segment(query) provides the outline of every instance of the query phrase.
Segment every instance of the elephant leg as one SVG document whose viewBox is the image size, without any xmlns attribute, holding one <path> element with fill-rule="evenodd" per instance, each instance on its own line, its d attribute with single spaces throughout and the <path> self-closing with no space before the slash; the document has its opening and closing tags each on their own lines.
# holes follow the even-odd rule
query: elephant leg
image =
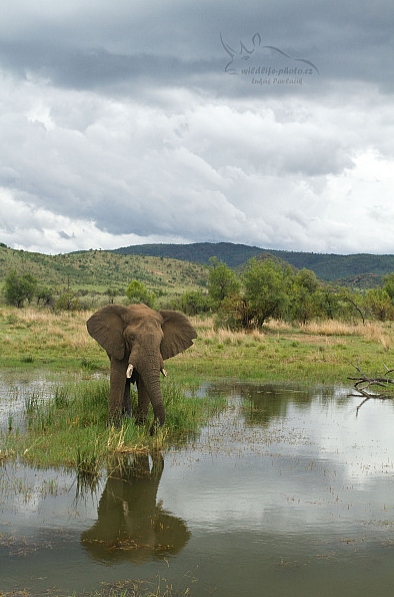
<svg viewBox="0 0 394 597">
<path fill-rule="evenodd" d="M 131 408 L 131 401 L 130 392 L 131 380 L 130 378 L 126 378 L 124 393 L 123 405 L 122 414 L 130 418 L 132 409 Z"/>
<path fill-rule="evenodd" d="M 138 404 L 136 409 L 135 418 L 136 422 L 138 425 L 142 424 L 146 421 L 150 404 L 150 400 L 145 384 L 144 384 L 141 376 L 138 376 L 137 380 L 138 398 Z"/>
<path fill-rule="evenodd" d="M 110 378 L 110 386 L 109 409 L 109 422 L 111 425 L 120 426 L 122 417 L 124 397 L 125 393 L 126 377 L 127 361 L 124 363 L 113 358 L 111 359 Z"/>
</svg>

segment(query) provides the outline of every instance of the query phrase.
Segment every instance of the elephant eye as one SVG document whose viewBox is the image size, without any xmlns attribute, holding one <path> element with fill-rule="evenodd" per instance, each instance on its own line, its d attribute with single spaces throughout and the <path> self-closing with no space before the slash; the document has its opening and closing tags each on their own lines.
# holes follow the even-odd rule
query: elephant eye
<svg viewBox="0 0 394 597">
<path fill-rule="evenodd" d="M 132 345 L 133 341 L 134 343 L 135 338 L 135 334 L 127 331 L 124 334 L 124 338 L 127 343 L 131 345 Z"/>
</svg>

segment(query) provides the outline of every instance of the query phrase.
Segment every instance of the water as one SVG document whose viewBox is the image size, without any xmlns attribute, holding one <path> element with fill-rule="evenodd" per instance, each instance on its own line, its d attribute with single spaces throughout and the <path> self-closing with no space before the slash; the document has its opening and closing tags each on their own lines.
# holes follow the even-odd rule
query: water
<svg viewBox="0 0 394 597">
<path fill-rule="evenodd" d="M 322 387 L 305 390 L 292 386 L 237 384 L 203 386 L 209 396 L 218 391 L 230 397 L 230 407 L 201 432 L 201 436 L 186 448 L 169 450 L 162 458 L 142 457 L 115 463 L 92 493 L 79 493 L 75 476 L 59 470 L 35 470 L 8 463 L 2 465 L 0 487 L 0 591 L 25 590 L 36 596 L 55 591 L 66 594 L 86 592 L 137 579 L 146 580 L 153 591 L 160 584 L 163 593 L 167 584 L 180 591 L 189 588 L 192 595 L 295 597 L 350 597 L 391 596 L 394 579 L 394 402 L 370 400 L 355 415 L 362 398 L 348 397 L 349 388 Z"/>
</svg>

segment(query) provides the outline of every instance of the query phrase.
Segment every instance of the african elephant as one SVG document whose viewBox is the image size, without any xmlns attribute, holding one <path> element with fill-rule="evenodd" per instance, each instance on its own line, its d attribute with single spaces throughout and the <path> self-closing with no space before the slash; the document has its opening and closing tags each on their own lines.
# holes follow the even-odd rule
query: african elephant
<svg viewBox="0 0 394 597">
<path fill-rule="evenodd" d="M 82 533 L 81 542 L 86 551 L 93 559 L 109 563 L 113 562 L 130 561 L 138 564 L 156 558 L 161 558 L 178 553 L 186 545 L 191 535 L 184 520 L 175 516 L 163 508 L 161 501 L 157 502 L 157 493 L 164 466 L 164 460 L 160 454 L 153 454 L 151 467 L 149 454 L 137 454 L 123 459 L 109 472 L 106 484 L 98 506 L 98 518 L 94 525 Z"/>
<path fill-rule="evenodd" d="M 166 375 L 163 361 L 172 357 L 190 347 L 197 336 L 196 331 L 185 316 L 179 312 L 168 310 L 156 311 L 143 304 L 134 304 L 127 306 L 110 304 L 104 307 L 92 315 L 87 322 L 88 333 L 106 350 L 110 360 L 110 380 L 109 419 L 112 424 L 119 425 L 123 415 L 131 415 L 130 383 L 136 383 L 138 391 L 138 405 L 135 415 L 137 423 L 143 423 L 146 419 L 150 403 L 152 404 L 154 415 L 154 422 L 151 428 L 151 434 L 157 425 L 162 426 L 165 420 L 165 413 L 160 386 L 160 372 Z"/>
</svg>

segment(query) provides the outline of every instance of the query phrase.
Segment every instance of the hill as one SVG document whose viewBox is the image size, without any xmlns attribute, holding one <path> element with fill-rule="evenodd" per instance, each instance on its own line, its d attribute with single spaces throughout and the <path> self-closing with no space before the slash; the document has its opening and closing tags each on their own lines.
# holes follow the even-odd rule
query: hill
<svg viewBox="0 0 394 597">
<path fill-rule="evenodd" d="M 182 292 L 191 289 L 195 289 L 206 284 L 208 273 L 205 267 L 197 263 L 180 262 L 177 260 L 151 256 L 143 256 L 131 254 L 121 255 L 106 251 L 94 250 L 55 255 L 54 256 L 43 254 L 11 249 L 0 245 L 0 283 L 10 271 L 15 269 L 20 274 L 28 273 L 39 279 L 41 285 L 58 288 L 70 286 L 75 289 L 85 289 L 91 292 L 105 292 L 108 288 L 115 289 L 125 289 L 133 278 L 141 281 L 149 288 L 159 294 L 169 294 Z"/>
<path fill-rule="evenodd" d="M 233 269 L 241 269 L 250 258 L 271 256 L 284 261 L 298 269 L 306 268 L 314 271 L 317 277 L 322 280 L 359 288 L 370 288 L 380 284 L 384 275 L 394 272 L 394 255 L 376 255 L 366 254 L 344 255 L 295 252 L 274 250 L 232 243 L 156 244 L 125 247 L 110 251 L 94 250 L 55 255 L 49 255 L 11 249 L 0 243 L 0 285 L 10 270 L 14 269 L 21 273 L 29 273 L 38 278 L 42 285 L 58 288 L 72 287 L 76 289 L 85 289 L 91 292 L 104 292 L 108 289 L 125 289 L 132 279 L 136 278 L 158 294 L 173 294 L 195 289 L 206 285 L 208 275 L 207 266 L 211 257 L 215 256 Z"/>
<path fill-rule="evenodd" d="M 210 257 L 215 256 L 232 268 L 240 267 L 250 258 L 265 255 L 271 255 L 287 262 L 298 269 L 306 268 L 314 271 L 317 277 L 322 280 L 357 287 L 372 287 L 380 284 L 383 276 L 394 271 L 394 255 L 380 255 L 364 254 L 344 255 L 298 252 L 267 249 L 239 244 L 227 243 L 196 243 L 192 244 L 162 244 L 138 245 L 116 249 L 115 253 L 125 255 L 137 255 L 169 257 L 208 266 Z"/>
<path fill-rule="evenodd" d="M 213 243 L 203 242 L 205 243 L 183 244 L 154 244 L 138 245 L 120 248 L 112 251 L 117 254 L 130 255 L 128 254 L 162 257 L 177 259 L 197 263 L 204 265 L 209 265 L 209 259 L 214 256 L 225 263 L 231 268 L 236 268 L 243 265 L 251 258 L 265 252 L 263 249 L 240 244 L 226 243 Z"/>
</svg>

